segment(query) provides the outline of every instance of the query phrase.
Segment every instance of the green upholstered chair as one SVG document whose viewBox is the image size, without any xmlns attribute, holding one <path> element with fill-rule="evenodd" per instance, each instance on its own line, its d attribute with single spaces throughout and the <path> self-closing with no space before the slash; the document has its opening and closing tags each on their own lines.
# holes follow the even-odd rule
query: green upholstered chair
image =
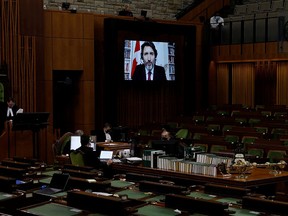
<svg viewBox="0 0 288 216">
<path fill-rule="evenodd" d="M 71 136 L 74 134 L 71 132 L 67 132 L 65 133 L 59 138 L 57 143 L 56 144 L 57 155 L 60 155 L 65 154 L 64 151 L 67 144 L 70 143 Z"/>
<path fill-rule="evenodd" d="M 229 111 L 223 110 L 219 110 L 218 112 L 217 110 L 217 115 L 222 116 L 230 116 L 230 115 Z"/>
<path fill-rule="evenodd" d="M 162 130 L 160 129 L 153 129 L 151 132 L 151 136 L 158 137 L 160 138 L 161 136 Z"/>
<path fill-rule="evenodd" d="M 4 92 L 4 86 L 0 81 L 0 102 L 4 102 L 5 95 Z"/>
<path fill-rule="evenodd" d="M 207 152 L 208 150 L 208 144 L 196 143 L 195 142 L 194 147 L 196 147 L 200 148 L 203 152 Z"/>
<path fill-rule="evenodd" d="M 287 112 L 275 112 L 273 116 L 277 119 L 278 119 L 282 118 L 287 117 Z"/>
<path fill-rule="evenodd" d="M 262 133 L 264 135 L 268 133 L 268 127 L 262 127 L 258 126 L 253 128 L 257 129 L 255 130 L 258 132 Z"/>
<path fill-rule="evenodd" d="M 250 155 L 252 155 L 256 157 L 257 158 L 263 158 L 264 154 L 264 150 L 263 149 L 255 148 L 250 148 L 252 149 L 248 149 L 247 153 Z"/>
<path fill-rule="evenodd" d="M 265 108 L 265 106 L 263 105 L 259 105 L 259 104 L 255 106 L 255 108 L 257 111 Z"/>
<path fill-rule="evenodd" d="M 188 129 L 183 129 L 185 128 L 178 130 L 175 135 L 176 138 L 180 139 L 184 139 L 189 138 L 189 134 L 190 134 Z"/>
<path fill-rule="evenodd" d="M 169 121 L 168 123 L 167 121 L 167 125 L 171 128 L 174 129 L 179 127 L 179 126 L 178 122 Z"/>
<path fill-rule="evenodd" d="M 227 150 L 227 147 L 223 145 L 218 145 L 214 144 L 216 145 L 211 145 L 211 147 L 210 152 L 213 153 L 214 153 Z"/>
<path fill-rule="evenodd" d="M 242 142 L 244 144 L 251 144 L 255 143 L 255 140 L 259 138 L 258 137 L 250 136 L 243 136 L 242 139 L 241 143 Z"/>
<path fill-rule="evenodd" d="M 240 110 L 232 110 L 231 112 L 231 116 L 237 116 L 240 112 Z"/>
<path fill-rule="evenodd" d="M 194 115 L 192 119 L 194 123 L 199 124 L 200 124 L 204 123 L 205 119 L 205 116 L 203 115 Z"/>
<path fill-rule="evenodd" d="M 238 137 L 240 136 L 234 135 L 225 135 L 224 140 L 229 143 L 234 144 L 234 143 L 238 143 L 240 138 Z"/>
<path fill-rule="evenodd" d="M 193 134 L 193 139 L 196 140 L 201 140 L 201 137 L 204 136 L 209 135 L 206 133 L 199 133 L 197 132 Z"/>
<path fill-rule="evenodd" d="M 247 119 L 245 118 L 240 118 L 236 117 L 235 119 L 235 123 L 239 124 L 240 125 L 245 125 L 247 123 Z"/>
<path fill-rule="evenodd" d="M 79 151 L 73 151 L 70 153 L 70 157 L 71 163 L 72 165 L 81 166 L 85 166 L 83 155 L 83 153 Z"/>
<path fill-rule="evenodd" d="M 151 135 L 149 131 L 145 129 L 139 129 L 138 131 L 138 135 L 141 136 L 150 136 Z"/>
<path fill-rule="evenodd" d="M 207 128 L 208 133 L 216 135 L 216 134 L 220 134 L 221 132 L 221 128 L 220 124 L 209 124 L 208 123 Z"/>
<path fill-rule="evenodd" d="M 222 132 L 230 131 L 231 130 L 233 126 L 231 125 L 224 125 L 222 129 Z"/>
<path fill-rule="evenodd" d="M 248 124 L 251 126 L 253 126 L 258 123 L 261 122 L 261 119 L 255 118 L 251 118 L 248 120 Z"/>
<path fill-rule="evenodd" d="M 267 154 L 267 157 L 271 163 L 275 163 L 280 161 L 280 160 L 284 159 L 287 153 L 285 152 L 287 151 L 281 150 L 269 150 Z"/>
<path fill-rule="evenodd" d="M 285 128 L 274 128 L 271 130 L 271 134 L 274 139 L 278 139 L 281 135 L 288 135 L 288 130 Z"/>
<path fill-rule="evenodd" d="M 207 116 L 206 119 L 206 124 L 210 123 L 208 122 L 211 121 L 212 121 L 216 118 L 213 116 Z"/>
<path fill-rule="evenodd" d="M 271 117 L 272 113 L 271 111 L 265 111 L 267 110 L 263 111 L 260 112 L 262 116 L 266 117 L 268 117 L 266 118 Z"/>
</svg>

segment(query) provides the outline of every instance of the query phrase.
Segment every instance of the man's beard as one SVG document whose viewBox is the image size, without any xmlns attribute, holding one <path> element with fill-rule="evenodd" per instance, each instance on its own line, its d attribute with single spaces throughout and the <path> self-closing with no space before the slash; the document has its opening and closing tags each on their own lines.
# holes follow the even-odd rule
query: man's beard
<svg viewBox="0 0 288 216">
<path fill-rule="evenodd" d="M 149 62 L 145 63 L 145 66 L 147 70 L 152 70 L 154 68 L 154 64 L 152 62 Z"/>
</svg>

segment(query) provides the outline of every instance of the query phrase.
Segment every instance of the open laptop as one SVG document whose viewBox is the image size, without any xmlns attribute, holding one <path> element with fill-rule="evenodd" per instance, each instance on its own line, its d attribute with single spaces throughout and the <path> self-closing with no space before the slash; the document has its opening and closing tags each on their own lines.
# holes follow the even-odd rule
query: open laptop
<svg viewBox="0 0 288 216">
<path fill-rule="evenodd" d="M 109 151 L 103 150 L 100 152 L 100 157 L 99 158 L 101 162 L 105 162 L 112 159 L 113 157 L 113 151 Z"/>
<path fill-rule="evenodd" d="M 48 186 L 42 189 L 34 191 L 34 193 L 45 195 L 52 195 L 57 193 L 60 192 L 64 191 L 68 182 L 69 178 L 69 174 L 67 173 L 54 173 L 50 182 Z"/>
<path fill-rule="evenodd" d="M 79 148 L 80 146 L 81 148 L 81 136 L 71 136 L 70 143 L 70 150 L 75 150 Z"/>
</svg>

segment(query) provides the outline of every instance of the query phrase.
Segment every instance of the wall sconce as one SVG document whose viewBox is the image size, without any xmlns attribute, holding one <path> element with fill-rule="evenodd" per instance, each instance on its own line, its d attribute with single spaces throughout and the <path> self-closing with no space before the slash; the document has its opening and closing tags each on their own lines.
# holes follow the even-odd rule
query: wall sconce
<svg viewBox="0 0 288 216">
<path fill-rule="evenodd" d="M 62 2 L 62 9 L 64 10 L 68 10 L 70 6 L 70 3 L 68 2 Z"/>
</svg>

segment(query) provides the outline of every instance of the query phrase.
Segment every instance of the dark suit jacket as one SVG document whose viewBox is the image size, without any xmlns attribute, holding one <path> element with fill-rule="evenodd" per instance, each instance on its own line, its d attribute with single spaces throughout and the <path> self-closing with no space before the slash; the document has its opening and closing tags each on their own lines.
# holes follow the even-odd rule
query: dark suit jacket
<svg viewBox="0 0 288 216">
<path fill-rule="evenodd" d="M 105 177 L 112 177 L 112 172 L 111 167 L 106 164 L 108 163 L 102 163 L 99 159 L 96 152 L 90 147 L 85 146 L 81 146 L 75 151 L 79 151 L 83 153 L 83 157 L 85 166 L 88 166 L 96 168 L 94 169 L 102 170 Z"/>
<path fill-rule="evenodd" d="M 133 80 L 146 80 L 146 76 L 145 65 L 143 64 L 139 65 L 137 65 L 134 72 L 132 79 Z M 160 81 L 167 80 L 165 73 L 165 69 L 161 66 L 156 65 L 154 66 L 153 81 Z"/>
<path fill-rule="evenodd" d="M 96 142 L 105 142 L 106 138 L 106 136 L 103 130 L 104 129 L 99 129 L 101 130 L 95 130 L 91 131 L 91 135 L 96 135 Z M 112 141 L 113 139 L 113 135 L 112 131 L 108 133 L 110 134 Z"/>
</svg>

